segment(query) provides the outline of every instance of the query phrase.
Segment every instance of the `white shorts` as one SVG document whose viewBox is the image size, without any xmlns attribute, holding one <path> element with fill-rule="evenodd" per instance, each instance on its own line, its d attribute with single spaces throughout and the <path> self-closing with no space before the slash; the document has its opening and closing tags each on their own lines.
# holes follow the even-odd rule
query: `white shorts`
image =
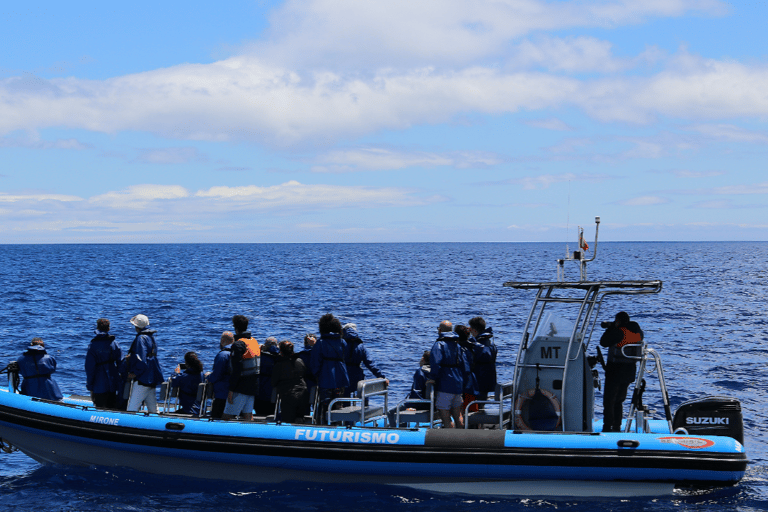
<svg viewBox="0 0 768 512">
<path fill-rule="evenodd" d="M 224 413 L 231 416 L 237 416 L 241 414 L 252 414 L 254 406 L 254 396 L 234 392 L 233 395 L 233 403 L 230 404 L 228 400 L 226 402 Z"/>
<path fill-rule="evenodd" d="M 449 410 L 453 408 L 460 408 L 463 403 L 463 394 L 455 394 L 438 391 L 436 398 L 435 407 L 439 410 Z"/>
</svg>

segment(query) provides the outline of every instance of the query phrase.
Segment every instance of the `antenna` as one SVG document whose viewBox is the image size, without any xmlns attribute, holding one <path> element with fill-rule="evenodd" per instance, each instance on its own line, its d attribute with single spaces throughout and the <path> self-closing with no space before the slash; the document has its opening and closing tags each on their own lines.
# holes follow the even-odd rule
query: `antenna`
<svg viewBox="0 0 768 512">
<path fill-rule="evenodd" d="M 564 261 L 578 261 L 580 268 L 580 281 L 586 281 L 587 275 L 586 264 L 594 260 L 597 254 L 599 225 L 600 223 L 600 218 L 598 215 L 595 219 L 596 224 L 594 245 L 593 245 L 591 258 L 586 258 L 585 253 L 590 249 L 583 235 L 583 228 L 578 225 L 578 249 L 571 254 L 567 247 L 566 257 L 562 259 L 558 259 L 558 269 L 557 276 L 558 282 L 563 282 L 565 278 L 564 265 Z"/>
</svg>

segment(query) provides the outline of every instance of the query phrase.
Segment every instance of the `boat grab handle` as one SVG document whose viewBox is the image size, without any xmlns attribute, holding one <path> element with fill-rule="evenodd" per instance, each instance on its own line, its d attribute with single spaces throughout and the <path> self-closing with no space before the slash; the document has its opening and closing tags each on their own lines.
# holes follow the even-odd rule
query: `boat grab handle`
<svg viewBox="0 0 768 512">
<path fill-rule="evenodd" d="M 166 429 L 173 430 L 183 430 L 185 426 L 183 423 L 177 422 L 169 422 L 165 424 Z"/>
</svg>

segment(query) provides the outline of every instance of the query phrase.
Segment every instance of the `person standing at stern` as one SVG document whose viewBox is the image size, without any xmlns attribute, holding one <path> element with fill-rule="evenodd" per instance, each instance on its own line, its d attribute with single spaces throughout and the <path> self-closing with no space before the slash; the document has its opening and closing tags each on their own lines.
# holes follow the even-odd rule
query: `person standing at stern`
<svg viewBox="0 0 768 512">
<path fill-rule="evenodd" d="M 165 380 L 157 358 L 157 345 L 154 338 L 155 331 L 149 329 L 149 318 L 141 313 L 131 318 L 130 322 L 135 328 L 137 334 L 130 348 L 127 362 L 128 378 L 131 383 L 131 392 L 126 411 L 138 411 L 143 403 L 147 406 L 147 410 L 152 413 L 157 413 L 157 404 L 156 387 Z"/>
<path fill-rule="evenodd" d="M 623 413 L 623 403 L 627 396 L 628 387 L 636 378 L 636 357 L 640 356 L 640 351 L 644 337 L 643 332 L 638 324 L 630 320 L 629 314 L 623 311 L 617 313 L 613 322 L 604 322 L 600 325 L 606 329 L 600 340 L 600 345 L 609 349 L 607 363 L 605 369 L 605 387 L 603 395 L 604 412 L 603 417 L 603 432 L 620 432 Z"/>
</svg>

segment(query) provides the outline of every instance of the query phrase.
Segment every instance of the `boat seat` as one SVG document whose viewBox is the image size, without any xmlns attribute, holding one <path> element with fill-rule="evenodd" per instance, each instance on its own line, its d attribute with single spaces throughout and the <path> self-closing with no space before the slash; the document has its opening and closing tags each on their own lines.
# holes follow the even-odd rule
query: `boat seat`
<svg viewBox="0 0 768 512">
<path fill-rule="evenodd" d="M 434 385 L 431 380 L 426 384 L 425 394 L 430 398 L 426 399 L 410 399 L 406 398 L 397 404 L 396 409 L 394 423 L 394 427 L 403 426 L 426 424 L 428 428 L 432 428 L 435 422 L 434 391 Z"/>
<path fill-rule="evenodd" d="M 464 417 L 465 430 L 476 425 L 498 425 L 499 430 L 512 423 L 513 413 L 513 390 L 514 386 L 513 382 L 509 382 L 496 385 L 494 400 L 474 400 L 465 406 Z M 482 408 L 475 412 L 469 412 L 470 407 L 475 403 Z"/>
<path fill-rule="evenodd" d="M 376 421 L 387 416 L 388 402 L 387 380 L 378 378 L 360 381 L 357 388 L 357 398 L 338 398 L 331 401 L 328 408 L 328 423 L 339 422 L 346 422 L 359 423 L 362 427 L 367 423 Z M 383 406 L 369 404 L 369 400 L 383 398 Z M 333 405 L 338 404 L 347 404 L 335 409 Z"/>
</svg>

